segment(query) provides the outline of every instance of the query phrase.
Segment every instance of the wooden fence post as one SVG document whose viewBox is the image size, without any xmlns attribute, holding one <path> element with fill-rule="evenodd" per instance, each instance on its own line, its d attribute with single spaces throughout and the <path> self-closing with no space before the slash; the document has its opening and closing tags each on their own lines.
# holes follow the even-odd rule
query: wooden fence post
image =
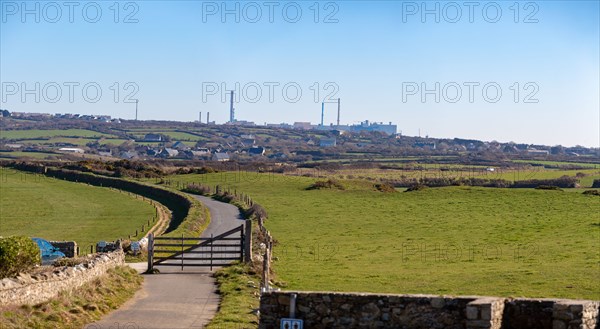
<svg viewBox="0 0 600 329">
<path fill-rule="evenodd" d="M 212 233 L 211 232 L 210 249 L 210 269 L 212 272 L 213 268 L 213 239 L 214 237 Z"/>
<path fill-rule="evenodd" d="M 184 246 L 184 236 L 182 233 L 181 240 L 181 269 L 183 272 L 184 264 Z"/>
<path fill-rule="evenodd" d="M 148 236 L 148 258 L 147 256 L 148 264 L 147 271 L 148 273 L 152 273 L 153 269 L 153 259 L 154 239 L 154 234 L 152 233 L 151 232 Z"/>
<path fill-rule="evenodd" d="M 252 221 L 249 219 L 247 219 L 245 225 L 244 246 L 244 262 L 249 263 L 251 262 L 252 258 Z"/>
<path fill-rule="evenodd" d="M 265 291 L 269 291 L 269 249 L 267 248 L 263 256 L 263 275 L 262 279 L 263 283 L 263 288 Z"/>
</svg>

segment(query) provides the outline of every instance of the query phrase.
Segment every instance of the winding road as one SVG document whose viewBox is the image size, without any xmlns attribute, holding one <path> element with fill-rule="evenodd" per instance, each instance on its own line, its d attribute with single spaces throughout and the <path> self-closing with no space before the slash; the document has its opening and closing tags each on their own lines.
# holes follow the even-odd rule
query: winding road
<svg viewBox="0 0 600 329">
<path fill-rule="evenodd" d="M 144 274 L 144 282 L 141 289 L 127 302 L 120 308 L 110 313 L 99 321 L 85 326 L 86 329 L 139 329 L 146 328 L 167 329 L 202 328 L 210 321 L 217 311 L 220 299 L 216 291 L 217 287 L 211 271 L 207 268 L 187 267 L 183 271 L 178 267 L 160 267 L 160 274 Z M 211 221 L 207 229 L 203 232 L 202 237 L 209 237 L 213 234 L 217 235 L 237 227 L 244 223 L 243 217 L 236 206 L 217 201 L 207 197 L 193 195 L 210 209 Z M 146 270 L 146 263 L 139 263 L 130 265 L 137 269 L 140 273 Z"/>
</svg>

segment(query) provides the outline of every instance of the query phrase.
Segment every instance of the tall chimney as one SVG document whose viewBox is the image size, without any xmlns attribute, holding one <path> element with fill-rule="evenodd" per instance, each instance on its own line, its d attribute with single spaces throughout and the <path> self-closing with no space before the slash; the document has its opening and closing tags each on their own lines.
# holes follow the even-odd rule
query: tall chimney
<svg viewBox="0 0 600 329">
<path fill-rule="evenodd" d="M 202 114 L 201 110 L 199 113 L 199 117 L 197 118 L 199 118 L 198 122 L 201 123 L 202 119 L 201 120 Z"/>
<path fill-rule="evenodd" d="M 338 104 L 337 119 L 337 126 L 341 125 L 340 124 L 340 98 L 338 98 Z"/>
<path fill-rule="evenodd" d="M 206 122 L 208 126 L 209 123 L 210 125 L 210 112 L 207 112 Z"/>
<path fill-rule="evenodd" d="M 235 111 L 233 106 L 234 98 L 234 92 L 232 89 L 230 98 L 230 121 L 232 124 L 235 120 L 235 115 L 234 111 Z"/>
<path fill-rule="evenodd" d="M 322 106 L 321 119 L 321 126 L 325 125 L 324 124 L 324 102 L 322 102 Z"/>
</svg>

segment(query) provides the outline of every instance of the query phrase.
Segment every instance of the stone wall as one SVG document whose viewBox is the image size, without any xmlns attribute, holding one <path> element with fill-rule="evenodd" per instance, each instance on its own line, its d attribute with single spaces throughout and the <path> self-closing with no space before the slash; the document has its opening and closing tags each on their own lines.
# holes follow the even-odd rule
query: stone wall
<svg viewBox="0 0 600 329">
<path fill-rule="evenodd" d="M 56 296 L 63 291 L 71 291 L 105 274 L 107 270 L 124 264 L 124 255 L 122 251 L 115 251 L 117 252 L 97 254 L 91 256 L 82 264 L 71 267 L 57 267 L 52 271 L 34 275 L 26 274 L 21 274 L 16 278 L 7 278 L 0 281 L 0 305 L 18 305 L 29 304 L 34 305 L 48 300 Z"/>
<path fill-rule="evenodd" d="M 78 247 L 75 241 L 49 241 L 51 245 L 59 249 L 60 251 L 64 253 L 66 257 L 72 258 L 78 255 L 79 253 Z"/>
<path fill-rule="evenodd" d="M 296 292 L 296 317 L 304 320 L 304 327 L 313 329 L 324 328 L 376 328 L 455 329 L 466 328 L 466 315 L 464 311 L 469 303 L 476 298 L 452 298 L 424 295 L 388 295 L 368 294 Z M 289 317 L 290 298 L 291 292 L 271 292 L 261 295 L 260 318 L 260 328 L 279 328 L 279 319 Z"/>
<path fill-rule="evenodd" d="M 290 317 L 291 295 L 296 295 L 295 317 L 304 321 L 304 327 L 313 329 L 326 328 L 357 328 L 466 329 L 600 329 L 600 321 L 598 317 L 600 301 L 562 300 L 510 299 L 491 297 L 456 297 L 425 295 L 392 295 L 349 293 L 315 292 L 284 292 L 278 291 L 265 293 L 261 296 L 259 329 L 279 328 L 281 319 Z"/>
</svg>

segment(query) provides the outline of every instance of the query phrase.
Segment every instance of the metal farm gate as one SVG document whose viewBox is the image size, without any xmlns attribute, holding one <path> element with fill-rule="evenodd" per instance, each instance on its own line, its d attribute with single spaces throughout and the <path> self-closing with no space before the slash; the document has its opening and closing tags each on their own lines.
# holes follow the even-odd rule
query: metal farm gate
<svg viewBox="0 0 600 329">
<path fill-rule="evenodd" d="M 251 233 L 245 234 L 244 225 L 240 226 L 219 235 L 210 237 L 200 238 L 170 237 L 155 237 L 151 234 L 148 238 L 148 272 L 151 272 L 155 266 L 180 266 L 183 271 L 183 267 L 210 267 L 211 268 L 231 265 L 232 261 L 243 261 L 249 256 L 250 248 L 249 243 Z M 247 223 L 247 228 L 252 227 Z"/>
</svg>

